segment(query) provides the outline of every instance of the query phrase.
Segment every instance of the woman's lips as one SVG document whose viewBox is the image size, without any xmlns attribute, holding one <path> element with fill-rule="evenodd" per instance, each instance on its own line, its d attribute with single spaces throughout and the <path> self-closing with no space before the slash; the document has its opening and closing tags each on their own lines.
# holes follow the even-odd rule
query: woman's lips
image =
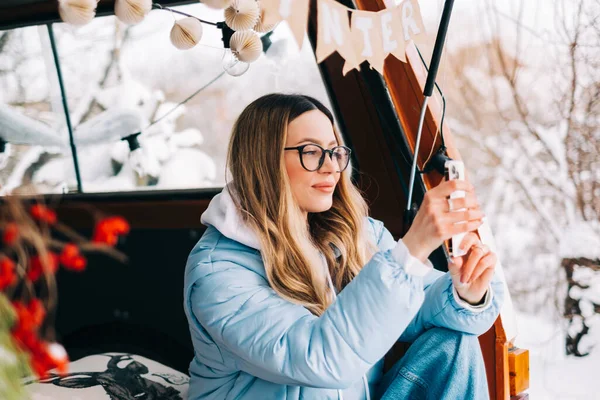
<svg viewBox="0 0 600 400">
<path fill-rule="evenodd" d="M 316 186 L 311 186 L 315 189 L 324 193 L 331 193 L 334 191 L 335 187 L 334 185 L 314 185 Z"/>
</svg>

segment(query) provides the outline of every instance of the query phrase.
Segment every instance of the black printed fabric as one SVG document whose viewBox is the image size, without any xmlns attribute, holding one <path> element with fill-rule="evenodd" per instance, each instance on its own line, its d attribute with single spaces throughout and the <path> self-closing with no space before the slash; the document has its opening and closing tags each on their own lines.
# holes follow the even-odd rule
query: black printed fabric
<svg viewBox="0 0 600 400">
<path fill-rule="evenodd" d="M 189 383 L 188 376 L 154 361 L 135 355 L 118 353 L 108 353 L 86 357 L 71 363 L 69 367 L 69 373 L 61 376 L 52 373 L 48 378 L 38 381 L 29 382 L 33 400 L 69 399 L 104 400 L 159 400 L 185 400 Z"/>
</svg>

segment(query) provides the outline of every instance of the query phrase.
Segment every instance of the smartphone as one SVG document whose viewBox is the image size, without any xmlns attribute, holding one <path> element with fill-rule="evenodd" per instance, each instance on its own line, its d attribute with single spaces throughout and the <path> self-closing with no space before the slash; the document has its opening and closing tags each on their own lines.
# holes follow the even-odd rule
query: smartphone
<svg viewBox="0 0 600 400">
<path fill-rule="evenodd" d="M 465 180 L 464 167 L 464 162 L 457 160 L 449 160 L 445 162 L 445 176 L 446 180 Z M 466 233 L 461 233 L 463 234 L 454 235 L 448 243 L 448 249 L 450 254 L 454 257 L 458 257 L 466 254 L 466 252 L 461 250 L 459 247 Z M 449 199 L 453 199 L 464 198 L 466 194 L 464 191 L 454 191 L 449 197 Z M 454 209 L 452 211 L 463 211 L 466 209 Z"/>
</svg>

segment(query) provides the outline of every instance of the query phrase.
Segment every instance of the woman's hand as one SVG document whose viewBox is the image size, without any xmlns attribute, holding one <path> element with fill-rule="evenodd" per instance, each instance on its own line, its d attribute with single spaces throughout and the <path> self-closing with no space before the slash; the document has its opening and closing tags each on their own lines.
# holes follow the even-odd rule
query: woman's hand
<svg viewBox="0 0 600 400">
<path fill-rule="evenodd" d="M 466 256 L 452 258 L 452 262 L 448 267 L 455 288 L 462 299 L 473 305 L 480 303 L 487 291 L 495 270 L 497 259 L 496 254 L 490 251 L 487 245 L 482 245 L 476 233 L 468 233 L 464 238 L 460 245 L 461 249 L 468 250 Z"/>
<path fill-rule="evenodd" d="M 413 224 L 402 240 L 413 256 L 424 262 L 433 251 L 454 235 L 473 231 L 481 225 L 484 214 L 480 209 L 472 185 L 466 181 L 458 180 L 450 180 L 442 183 L 425 194 L 423 202 L 416 215 Z M 453 199 L 450 203 L 447 199 L 453 191 L 461 190 L 465 192 L 465 197 Z M 452 210 L 465 209 L 464 211 L 453 211 L 449 209 L 451 202 Z"/>
</svg>

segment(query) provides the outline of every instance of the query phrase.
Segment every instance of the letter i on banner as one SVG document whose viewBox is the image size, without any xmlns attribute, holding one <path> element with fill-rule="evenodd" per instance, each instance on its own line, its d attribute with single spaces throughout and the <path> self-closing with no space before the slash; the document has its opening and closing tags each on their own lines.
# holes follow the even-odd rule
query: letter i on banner
<svg viewBox="0 0 600 400">
<path fill-rule="evenodd" d="M 351 65 L 355 64 L 355 57 L 348 16 L 349 9 L 333 0 L 318 0 L 318 16 L 317 39 L 316 57 L 318 64 L 336 51 Z"/>
<path fill-rule="evenodd" d="M 384 59 L 381 34 L 380 20 L 376 12 L 362 11 L 352 10 L 351 29 L 354 50 L 356 57 L 354 64 L 350 64 L 347 59 L 343 69 L 343 73 L 358 67 L 364 60 L 368 61 L 372 68 L 376 69 L 378 72 L 383 73 Z"/>
</svg>

